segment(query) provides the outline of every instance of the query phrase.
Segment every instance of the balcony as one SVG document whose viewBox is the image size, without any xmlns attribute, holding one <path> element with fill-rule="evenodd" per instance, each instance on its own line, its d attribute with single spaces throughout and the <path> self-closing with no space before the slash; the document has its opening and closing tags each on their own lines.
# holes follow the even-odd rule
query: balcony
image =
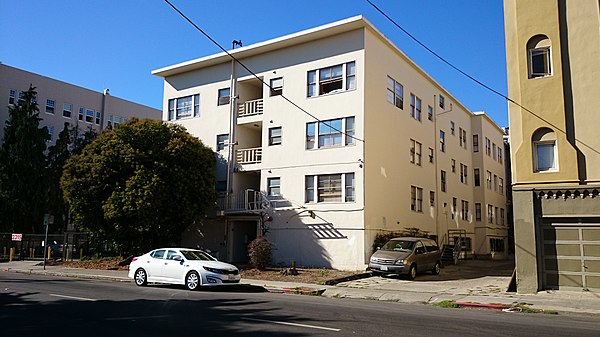
<svg viewBox="0 0 600 337">
<path fill-rule="evenodd" d="M 236 151 L 236 162 L 241 165 L 246 164 L 256 164 L 261 163 L 262 159 L 262 148 L 257 148 L 240 149 Z"/>
<path fill-rule="evenodd" d="M 238 117 L 245 117 L 250 116 L 259 115 L 263 113 L 263 99 L 261 98 L 262 99 L 250 100 L 252 101 L 247 101 L 238 105 Z"/>
<path fill-rule="evenodd" d="M 264 193 L 256 190 L 248 189 L 235 194 L 227 196 L 226 193 L 221 193 L 218 198 L 217 205 L 218 209 L 222 214 L 227 213 L 259 213 L 263 210 L 269 209 L 271 206 L 269 202 L 265 197 Z"/>
</svg>

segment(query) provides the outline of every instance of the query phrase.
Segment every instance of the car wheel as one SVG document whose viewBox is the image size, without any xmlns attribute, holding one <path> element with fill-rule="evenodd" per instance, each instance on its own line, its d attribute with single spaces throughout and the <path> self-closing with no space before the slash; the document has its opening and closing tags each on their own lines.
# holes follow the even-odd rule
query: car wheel
<svg viewBox="0 0 600 337">
<path fill-rule="evenodd" d="M 143 286 L 147 285 L 147 275 L 145 270 L 141 268 L 138 268 L 135 273 L 134 276 L 134 280 L 136 285 L 139 286 Z"/>
<path fill-rule="evenodd" d="M 436 262 L 433 269 L 432 270 L 432 274 L 435 275 L 439 275 L 440 273 L 441 266 L 439 261 L 437 262 Z"/>
<path fill-rule="evenodd" d="M 410 280 L 414 280 L 416 278 L 417 272 L 417 268 L 415 264 L 412 264 L 409 270 L 408 277 Z"/>
<path fill-rule="evenodd" d="M 188 290 L 194 290 L 196 289 L 201 285 L 201 281 L 199 276 L 197 272 L 195 271 L 190 271 L 186 276 L 185 280 L 185 284 Z"/>
</svg>

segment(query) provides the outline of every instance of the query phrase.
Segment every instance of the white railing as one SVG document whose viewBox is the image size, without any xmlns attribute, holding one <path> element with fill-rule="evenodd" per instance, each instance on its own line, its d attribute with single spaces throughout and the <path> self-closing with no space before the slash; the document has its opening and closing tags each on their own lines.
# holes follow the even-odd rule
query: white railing
<svg viewBox="0 0 600 337">
<path fill-rule="evenodd" d="M 238 105 L 238 117 L 242 117 L 255 115 L 262 114 L 263 112 L 263 99 L 257 99 L 255 100 L 247 101 Z"/>
<path fill-rule="evenodd" d="M 271 209 L 271 204 L 264 193 L 264 192 L 249 189 L 227 196 L 226 193 L 221 193 L 218 198 L 217 204 L 219 211 L 232 212 L 250 212 L 267 210 Z"/>
<path fill-rule="evenodd" d="M 240 149 L 236 151 L 236 162 L 239 164 L 253 164 L 260 163 L 262 159 L 262 148 L 258 148 Z"/>
</svg>

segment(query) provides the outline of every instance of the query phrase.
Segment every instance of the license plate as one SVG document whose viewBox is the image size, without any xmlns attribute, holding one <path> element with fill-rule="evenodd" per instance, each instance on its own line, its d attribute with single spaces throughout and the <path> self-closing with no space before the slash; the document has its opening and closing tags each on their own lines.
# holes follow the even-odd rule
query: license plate
<svg viewBox="0 0 600 337">
<path fill-rule="evenodd" d="M 382 266 L 379 268 L 383 271 L 387 271 L 388 269 L 388 267 L 386 266 Z"/>
</svg>

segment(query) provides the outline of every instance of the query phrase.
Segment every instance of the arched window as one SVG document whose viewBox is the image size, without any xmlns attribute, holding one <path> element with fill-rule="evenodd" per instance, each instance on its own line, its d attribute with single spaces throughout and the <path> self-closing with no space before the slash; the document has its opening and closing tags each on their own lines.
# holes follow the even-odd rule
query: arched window
<svg viewBox="0 0 600 337">
<path fill-rule="evenodd" d="M 529 78 L 543 77 L 552 75 L 551 43 L 550 39 L 544 35 L 537 35 L 532 37 L 527 44 L 529 73 Z"/>
<path fill-rule="evenodd" d="M 536 172 L 557 171 L 558 169 L 556 138 L 554 131 L 548 128 L 540 128 L 534 132 L 532 137 L 533 153 L 534 171 Z"/>
</svg>

